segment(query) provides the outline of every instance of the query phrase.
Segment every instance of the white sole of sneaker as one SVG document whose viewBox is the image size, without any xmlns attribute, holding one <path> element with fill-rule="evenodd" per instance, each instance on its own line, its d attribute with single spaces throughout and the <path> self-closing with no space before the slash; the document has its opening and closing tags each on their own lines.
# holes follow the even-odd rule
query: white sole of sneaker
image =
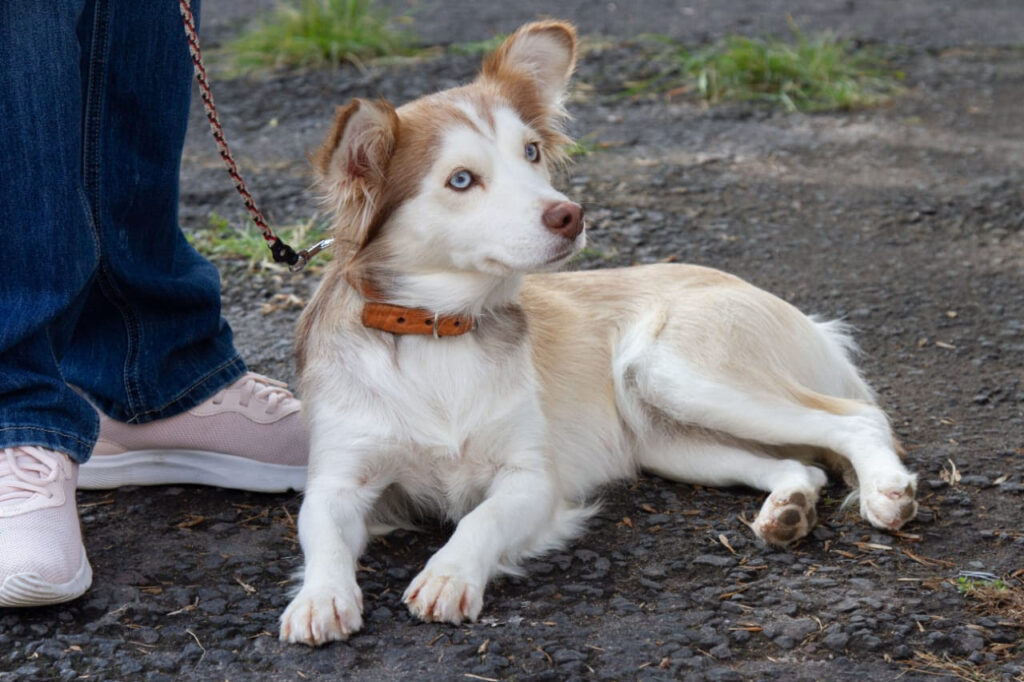
<svg viewBox="0 0 1024 682">
<path fill-rule="evenodd" d="M 285 492 L 289 490 L 302 491 L 306 482 L 306 467 L 265 463 L 238 456 L 201 451 L 173 450 L 142 450 L 113 455 L 101 455 L 92 457 L 79 467 L 78 489 L 99 490 L 128 486 L 192 484 L 260 492 Z"/>
<path fill-rule="evenodd" d="M 84 594 L 92 583 L 92 570 L 83 549 L 81 567 L 71 581 L 61 584 L 50 583 L 37 573 L 24 573 L 8 576 L 0 585 L 0 607 L 35 607 L 62 603 L 70 601 Z"/>
</svg>

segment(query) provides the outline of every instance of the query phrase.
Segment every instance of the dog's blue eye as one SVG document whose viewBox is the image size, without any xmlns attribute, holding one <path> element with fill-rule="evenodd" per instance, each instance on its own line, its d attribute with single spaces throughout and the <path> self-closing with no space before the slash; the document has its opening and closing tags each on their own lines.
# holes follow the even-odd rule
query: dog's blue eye
<svg viewBox="0 0 1024 682">
<path fill-rule="evenodd" d="M 537 144 L 532 142 L 525 145 L 525 156 L 527 160 L 534 163 L 540 160 L 540 151 Z"/>
<path fill-rule="evenodd" d="M 466 170 L 460 170 L 453 174 L 448 181 L 448 186 L 456 190 L 464 190 L 469 188 L 474 182 L 474 177 L 472 173 Z"/>
</svg>

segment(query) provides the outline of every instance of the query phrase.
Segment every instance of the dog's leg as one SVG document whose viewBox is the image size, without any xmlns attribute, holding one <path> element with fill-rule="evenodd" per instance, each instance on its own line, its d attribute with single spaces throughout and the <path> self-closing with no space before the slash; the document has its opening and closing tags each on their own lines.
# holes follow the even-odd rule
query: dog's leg
<svg viewBox="0 0 1024 682">
<path fill-rule="evenodd" d="M 715 487 L 742 485 L 770 493 L 751 526 L 757 537 L 773 545 L 785 546 L 805 536 L 817 522 L 816 504 L 827 477 L 822 470 L 790 459 L 782 459 L 705 439 L 693 439 L 683 436 L 655 435 L 645 441 L 640 459 L 641 466 L 646 470 L 669 479 Z"/>
<path fill-rule="evenodd" d="M 356 561 L 365 548 L 368 536 L 366 518 L 385 485 L 381 480 L 369 485 L 345 476 L 319 475 L 311 478 L 298 518 L 298 533 L 305 560 L 304 577 L 302 586 L 281 617 L 280 639 L 284 641 L 318 646 L 334 640 L 343 640 L 361 628 L 362 595 L 356 581 Z"/>
<path fill-rule="evenodd" d="M 857 474 L 860 486 L 861 515 L 877 528 L 895 530 L 914 517 L 918 508 L 915 501 L 916 477 L 905 469 L 897 453 L 888 420 L 877 406 L 861 401 L 833 398 L 802 389 L 797 395 L 781 390 L 773 394 L 748 392 L 704 375 L 690 366 L 670 349 L 654 344 L 641 357 L 626 364 L 619 380 L 620 390 L 641 406 L 632 409 L 642 411 L 644 405 L 651 405 L 682 424 L 695 425 L 742 439 L 772 445 L 807 445 L 829 449 L 849 459 Z"/>
<path fill-rule="evenodd" d="M 566 535 L 565 529 L 552 528 L 552 524 L 559 524 L 557 491 L 549 475 L 541 469 L 507 468 L 499 472 L 490 487 L 485 499 L 459 522 L 451 538 L 427 563 L 423 570 L 410 584 L 403 597 L 412 614 L 426 621 L 447 622 L 457 624 L 467 620 L 475 621 L 482 608 L 484 588 L 487 582 L 504 565 L 514 564 L 519 558 L 540 549 L 539 544 L 549 543 L 552 536 Z"/>
</svg>

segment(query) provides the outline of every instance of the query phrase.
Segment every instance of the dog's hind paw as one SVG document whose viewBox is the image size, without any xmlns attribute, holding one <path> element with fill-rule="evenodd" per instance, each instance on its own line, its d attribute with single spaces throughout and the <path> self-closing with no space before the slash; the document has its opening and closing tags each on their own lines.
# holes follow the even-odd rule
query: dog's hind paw
<svg viewBox="0 0 1024 682">
<path fill-rule="evenodd" d="M 917 515 L 918 504 L 915 500 L 916 488 L 916 480 L 912 474 L 902 474 L 883 481 L 876 481 L 860 490 L 860 508 L 862 517 L 877 528 L 885 530 L 897 530 Z"/>
<path fill-rule="evenodd" d="M 412 614 L 427 622 L 444 622 L 458 624 L 467 620 L 475 622 L 483 606 L 483 588 L 464 579 L 454 572 L 438 572 L 428 566 L 413 580 L 404 594 L 403 599 Z"/>
<path fill-rule="evenodd" d="M 328 588 L 322 589 L 309 589 L 303 588 L 287 607 L 280 620 L 280 641 L 318 646 L 334 641 L 344 640 L 362 627 L 361 610 L 361 594 L 358 588 L 345 593 Z"/>
<path fill-rule="evenodd" d="M 807 535 L 817 522 L 815 506 L 817 495 L 813 490 L 790 490 L 779 492 L 773 492 L 764 503 L 757 517 L 751 526 L 757 537 L 772 545 L 785 546 Z"/>
</svg>

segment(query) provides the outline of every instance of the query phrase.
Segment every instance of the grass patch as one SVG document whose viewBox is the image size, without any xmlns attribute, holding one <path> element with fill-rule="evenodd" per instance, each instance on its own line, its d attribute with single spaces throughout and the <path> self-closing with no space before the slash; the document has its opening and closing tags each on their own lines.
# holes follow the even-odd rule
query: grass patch
<svg viewBox="0 0 1024 682">
<path fill-rule="evenodd" d="M 998 578 L 991 580 L 978 578 L 967 576 L 958 576 L 956 583 L 957 590 L 960 594 L 966 596 L 974 594 L 989 593 L 999 593 L 1008 591 L 1010 588 L 1002 579 Z"/>
<path fill-rule="evenodd" d="M 1018 579 L 1024 571 L 1016 572 L 1006 579 L 990 574 L 964 571 L 954 580 L 950 581 L 965 600 L 965 606 L 974 613 L 996 620 L 1000 627 L 1020 629 L 1024 627 L 1024 588 Z M 995 669 L 995 664 L 976 666 L 967 661 L 959 661 L 945 654 L 940 657 L 928 652 L 916 651 L 913 663 L 906 669 L 933 675 L 947 675 L 959 680 L 975 682 L 987 682 L 1004 679 Z M 996 655 L 998 661 L 1019 660 L 1020 641 L 1001 643 L 987 640 L 984 652 Z"/>
<path fill-rule="evenodd" d="M 389 14 L 368 0 L 292 0 L 229 44 L 228 50 L 238 68 L 284 66 L 319 66 L 349 61 L 356 63 L 367 58 L 411 52 L 411 38 L 406 34 L 392 29 Z"/>
<path fill-rule="evenodd" d="M 584 260 L 597 260 L 608 261 L 618 256 L 618 250 L 613 247 L 607 250 L 589 243 L 577 254 L 569 262 L 577 263 Z"/>
<path fill-rule="evenodd" d="M 653 89 L 672 94 L 695 94 L 711 105 L 726 101 L 763 101 L 790 111 L 820 111 L 857 109 L 884 104 L 900 90 L 898 83 L 905 75 L 888 66 L 879 49 L 857 48 L 849 41 L 840 39 L 828 32 L 807 36 L 791 23 L 792 39 L 755 39 L 733 36 L 703 50 L 692 51 L 677 46 L 672 49 L 669 69 L 665 72 L 631 84 L 626 94 L 639 94 Z"/>
<path fill-rule="evenodd" d="M 595 141 L 592 134 L 587 134 L 575 140 L 565 148 L 565 153 L 572 158 L 577 158 L 586 156 L 603 148 L 599 143 Z"/>
<path fill-rule="evenodd" d="M 957 660 L 946 654 L 938 655 L 924 651 L 916 651 L 914 660 L 904 666 L 904 671 L 919 673 L 924 675 L 957 680 L 964 682 L 1001 682 L 1002 678 L 996 673 L 990 673 L 965 660 Z"/>
<path fill-rule="evenodd" d="M 979 613 L 996 617 L 1017 628 L 1024 628 L 1024 589 L 1019 583 L 1012 585 L 999 577 L 985 578 L 960 575 L 955 584 L 958 591 L 967 600 L 970 608 Z"/>
<path fill-rule="evenodd" d="M 241 225 L 232 224 L 229 220 L 215 213 L 211 213 L 207 228 L 185 234 L 189 243 L 207 258 L 245 260 L 251 270 L 265 268 L 270 269 L 286 267 L 274 262 L 272 255 L 260 231 L 248 219 Z M 308 222 L 295 225 L 275 226 L 274 230 L 279 237 L 297 251 L 311 246 L 318 241 L 329 236 L 327 224 L 312 217 Z M 330 259 L 332 253 L 329 249 L 318 254 L 307 268 L 312 270 L 317 262 L 321 264 Z"/>
<path fill-rule="evenodd" d="M 578 158 L 588 156 L 594 153 L 618 147 L 624 143 L 617 141 L 605 141 L 596 139 L 596 134 L 592 132 L 584 135 L 568 144 L 565 149 L 565 153 L 571 158 Z"/>
<path fill-rule="evenodd" d="M 508 37 L 507 34 L 499 34 L 485 40 L 468 42 L 454 43 L 450 44 L 447 48 L 448 52 L 459 55 L 466 55 L 471 56 L 488 54 L 496 50 L 504 41 Z"/>
</svg>

